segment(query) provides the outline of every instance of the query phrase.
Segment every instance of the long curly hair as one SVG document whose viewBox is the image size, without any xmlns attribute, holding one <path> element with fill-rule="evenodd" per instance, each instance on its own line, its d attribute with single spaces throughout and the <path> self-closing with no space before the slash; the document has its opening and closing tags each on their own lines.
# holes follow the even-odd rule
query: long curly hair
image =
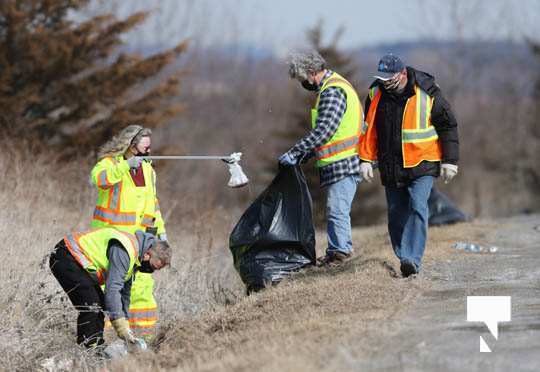
<svg viewBox="0 0 540 372">
<path fill-rule="evenodd" d="M 100 160 L 106 157 L 112 157 L 124 154 L 130 146 L 130 145 L 139 143 L 142 137 L 146 137 L 151 136 L 152 132 L 150 128 L 145 128 L 140 125 L 130 125 L 125 128 L 99 148 L 97 155 L 99 161 Z"/>
</svg>

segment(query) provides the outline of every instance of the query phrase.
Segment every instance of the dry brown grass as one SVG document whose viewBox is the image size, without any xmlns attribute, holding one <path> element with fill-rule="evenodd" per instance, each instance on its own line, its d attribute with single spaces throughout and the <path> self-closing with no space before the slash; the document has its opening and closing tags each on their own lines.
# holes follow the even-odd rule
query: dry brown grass
<svg viewBox="0 0 540 372">
<path fill-rule="evenodd" d="M 143 356 L 113 364 L 113 370 L 149 370 L 159 368 L 182 371 L 228 371 L 272 371 L 345 370 L 353 368 L 353 360 L 369 360 L 370 355 L 380 351 L 382 336 L 387 337 L 399 331 L 399 318 L 431 284 L 428 272 L 415 279 L 400 279 L 394 274 L 399 268 L 387 241 L 387 234 L 384 225 L 375 228 L 355 229 L 354 240 L 362 247 L 357 249 L 356 258 L 344 267 L 332 269 L 313 269 L 303 272 L 275 287 L 248 297 L 241 298 L 233 305 L 215 307 L 193 318 L 168 320 L 163 326 L 153 356 Z M 450 248 L 451 243 L 460 240 L 482 241 L 496 225 L 479 223 L 432 229 L 428 250 L 425 259 L 426 270 L 442 260 L 459 260 L 463 257 Z"/>
<path fill-rule="evenodd" d="M 169 223 L 168 233 L 175 249 L 172 269 L 157 273 L 157 293 L 161 319 L 158 339 L 150 352 L 107 364 L 106 369 L 117 371 L 144 371 L 156 369 L 187 370 L 337 370 L 350 369 L 354 360 L 365 360 L 380 347 L 381 334 L 387 336 L 398 330 L 400 316 L 430 284 L 429 267 L 443 260 L 454 260 L 457 256 L 449 246 L 456 240 L 485 240 L 495 226 L 479 223 L 432 229 L 425 261 L 426 273 L 413 280 L 397 278 L 394 272 L 399 270 L 389 244 L 385 226 L 356 229 L 353 236 L 356 247 L 356 258 L 341 269 L 309 269 L 275 287 L 248 297 L 244 295 L 242 286 L 233 268 L 227 245 L 228 234 L 238 216 L 231 212 L 217 210 L 201 215 L 187 215 L 176 225 Z M 0 212 L 1 232 L 4 241 L 5 269 L 0 270 L 0 310 L 2 314 L 0 350 L 2 368 L 9 370 L 37 370 L 48 357 L 71 362 L 69 370 L 93 370 L 102 363 L 95 356 L 75 346 L 75 312 L 42 260 L 66 231 L 88 227 L 95 192 L 86 182 L 90 164 L 58 166 L 51 156 L 37 157 L 12 151 L 11 155 L 0 160 L 5 176 L 1 181 L 0 201 L 4 207 Z M 319 255 L 324 247 L 324 234 L 318 234 Z"/>
</svg>

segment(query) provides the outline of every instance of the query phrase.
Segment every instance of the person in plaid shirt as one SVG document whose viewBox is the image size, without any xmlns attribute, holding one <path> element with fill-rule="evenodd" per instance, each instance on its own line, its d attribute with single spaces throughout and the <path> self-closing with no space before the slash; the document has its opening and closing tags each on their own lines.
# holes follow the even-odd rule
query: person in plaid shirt
<svg viewBox="0 0 540 372">
<path fill-rule="evenodd" d="M 326 62 L 320 54 L 314 51 L 298 53 L 292 56 L 289 63 L 289 71 L 290 77 L 299 81 L 304 88 L 318 94 L 317 106 L 312 111 L 312 130 L 301 139 L 289 150 L 279 157 L 279 163 L 287 165 L 295 165 L 313 156 L 317 157 L 317 165 L 319 169 L 321 187 L 327 188 L 327 222 L 328 248 L 320 263 L 333 265 L 342 263 L 350 258 L 352 253 L 352 242 L 350 216 L 351 207 L 357 187 L 360 182 L 360 161 L 357 150 L 359 135 L 359 126 L 363 118 L 362 108 L 355 90 L 349 82 L 339 75 L 326 67 Z"/>
</svg>

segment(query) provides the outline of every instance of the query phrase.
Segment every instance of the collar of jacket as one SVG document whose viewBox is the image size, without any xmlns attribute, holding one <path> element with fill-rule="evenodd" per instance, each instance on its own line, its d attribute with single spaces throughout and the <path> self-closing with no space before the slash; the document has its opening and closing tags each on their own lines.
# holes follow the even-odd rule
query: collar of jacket
<svg viewBox="0 0 540 372">
<path fill-rule="evenodd" d="M 318 86 L 317 93 L 319 93 L 325 82 L 330 78 L 333 73 L 333 71 L 329 69 L 327 69 L 326 72 L 320 82 Z"/>
<path fill-rule="evenodd" d="M 141 230 L 137 230 L 135 233 L 136 238 L 138 243 L 139 255 L 139 261 L 141 261 L 144 254 L 152 247 L 156 244 L 156 238 L 153 234 L 146 233 Z"/>
</svg>

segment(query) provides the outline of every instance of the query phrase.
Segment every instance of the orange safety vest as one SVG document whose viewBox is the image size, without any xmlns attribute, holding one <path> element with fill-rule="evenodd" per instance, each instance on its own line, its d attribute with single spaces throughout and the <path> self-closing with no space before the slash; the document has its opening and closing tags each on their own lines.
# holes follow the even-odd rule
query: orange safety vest
<svg viewBox="0 0 540 372">
<path fill-rule="evenodd" d="M 406 168 L 411 168 L 416 166 L 423 161 L 441 161 L 442 157 L 442 153 L 440 141 L 437 132 L 431 122 L 431 112 L 433 105 L 433 97 L 430 96 L 418 86 L 415 85 L 415 94 L 407 100 L 402 121 L 402 144 L 403 166 Z M 359 149 L 359 155 L 362 160 L 371 161 L 377 161 L 377 133 L 375 123 L 375 118 L 379 102 L 382 94 L 380 90 L 376 86 L 370 89 L 369 94 L 371 102 L 365 121 L 362 127 L 362 131 Z"/>
</svg>

